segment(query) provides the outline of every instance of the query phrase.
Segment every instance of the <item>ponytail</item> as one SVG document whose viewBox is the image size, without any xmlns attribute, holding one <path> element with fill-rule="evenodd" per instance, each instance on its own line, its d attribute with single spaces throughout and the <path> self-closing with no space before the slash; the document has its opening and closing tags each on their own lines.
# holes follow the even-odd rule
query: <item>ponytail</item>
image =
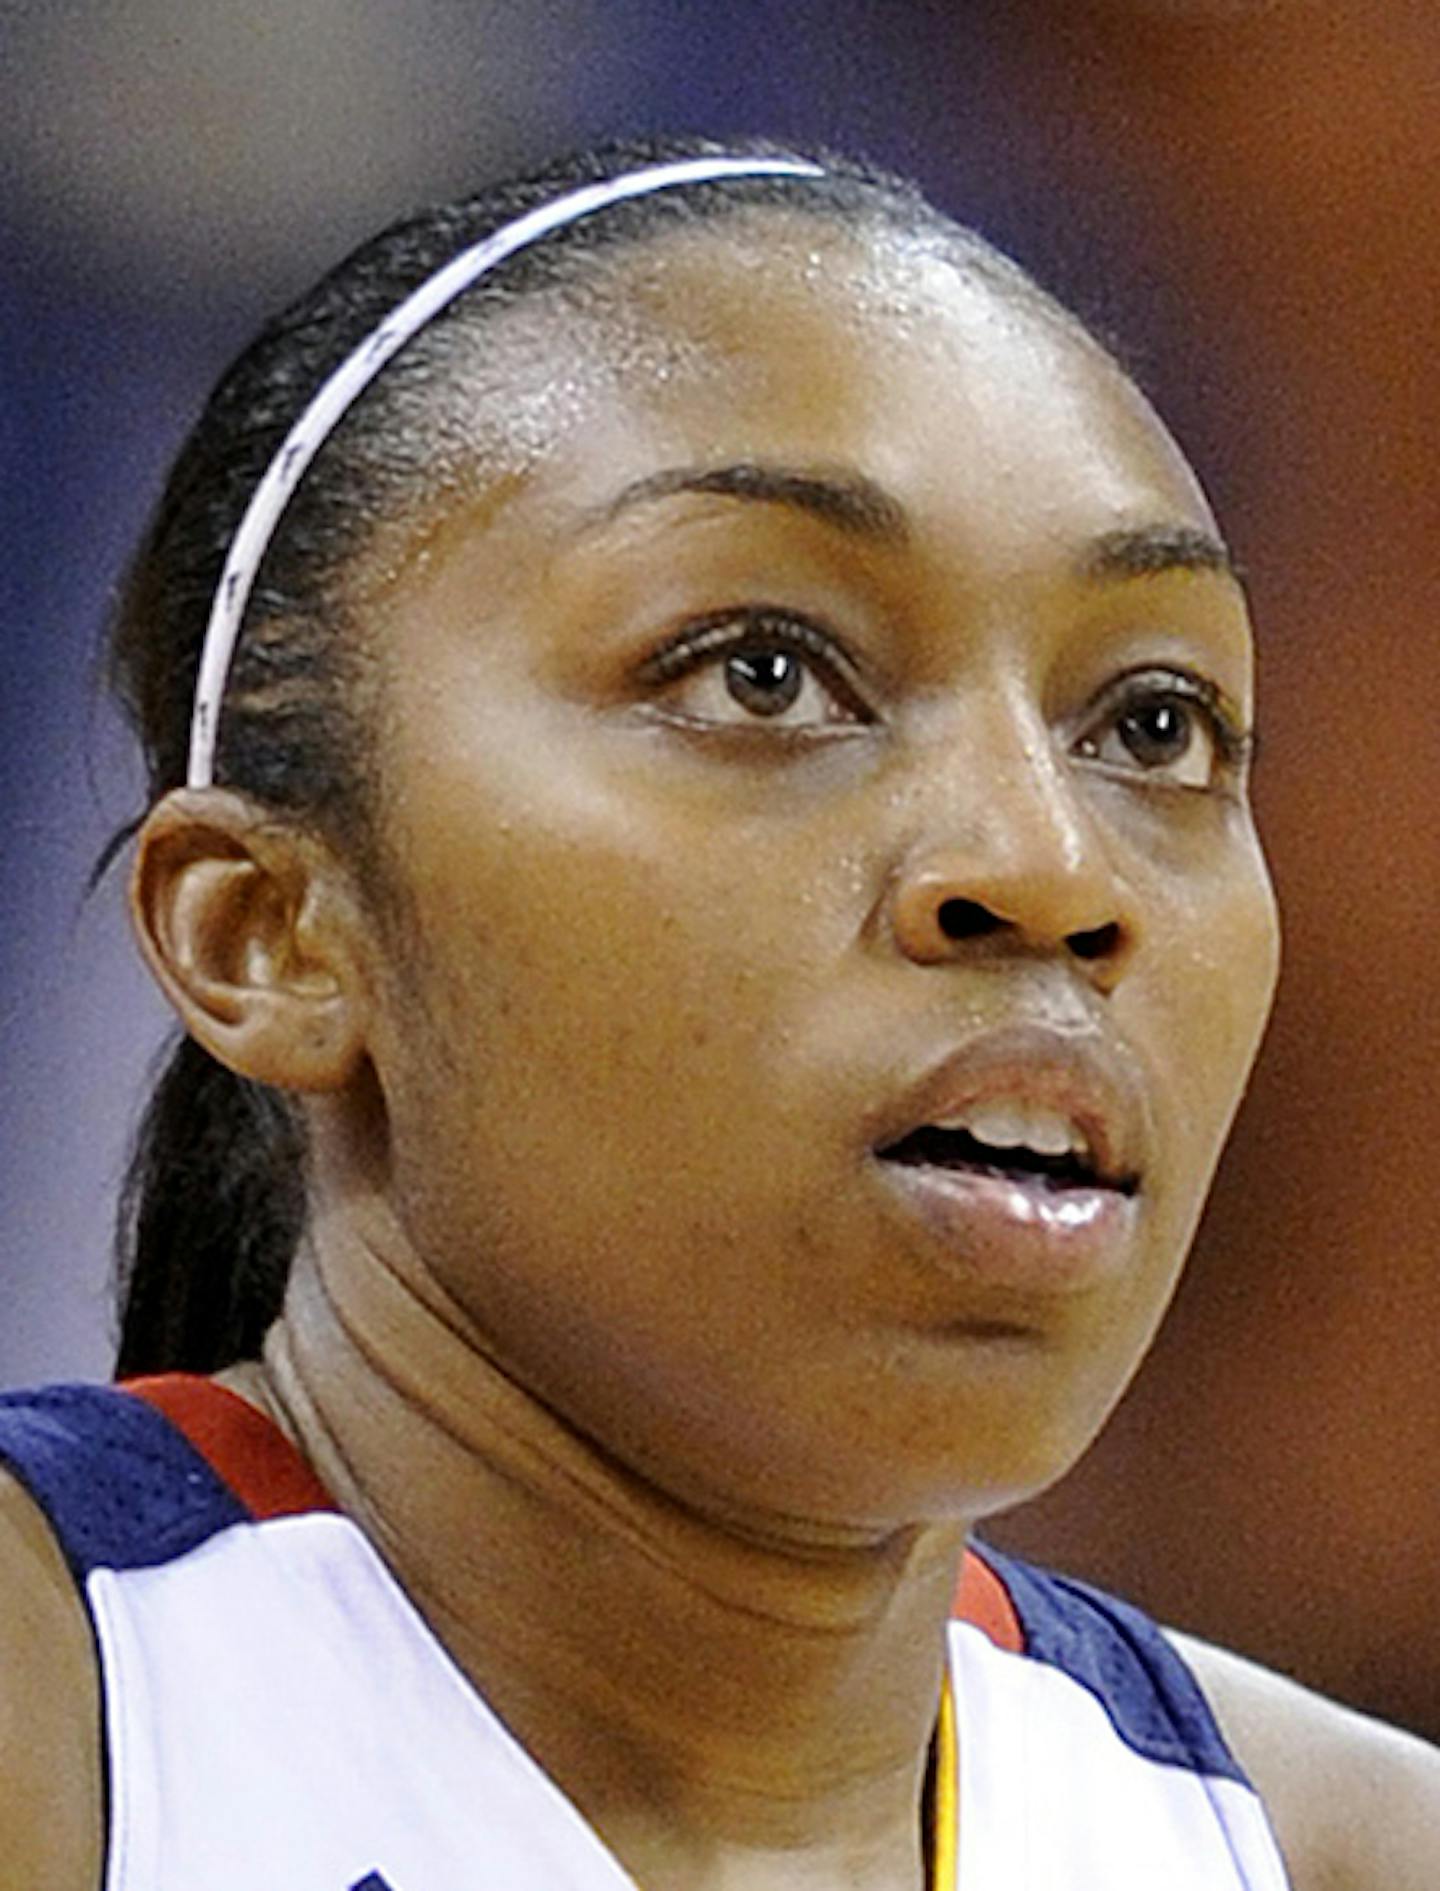
<svg viewBox="0 0 1440 1891">
<path fill-rule="evenodd" d="M 118 1243 L 123 1309 L 116 1373 L 120 1377 L 176 1369 L 210 1373 L 257 1354 L 264 1332 L 280 1310 L 286 1276 L 304 1221 L 304 1139 L 297 1115 L 280 1093 L 235 1075 L 186 1036 L 172 1050 L 142 1120 L 119 1204 Z"/>
</svg>

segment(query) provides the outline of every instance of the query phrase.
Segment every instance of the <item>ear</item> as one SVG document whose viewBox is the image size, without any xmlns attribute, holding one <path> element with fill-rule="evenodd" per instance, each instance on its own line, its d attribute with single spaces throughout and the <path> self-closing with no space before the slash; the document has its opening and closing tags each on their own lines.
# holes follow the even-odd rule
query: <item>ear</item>
<svg viewBox="0 0 1440 1891">
<path fill-rule="evenodd" d="M 324 1092 L 341 1089 L 357 1074 L 365 1052 L 365 926 L 349 877 L 326 843 L 225 789 L 176 790 L 155 806 L 139 831 L 130 906 L 142 953 L 187 1030 L 216 1059 L 243 1076 L 290 1091 Z"/>
</svg>

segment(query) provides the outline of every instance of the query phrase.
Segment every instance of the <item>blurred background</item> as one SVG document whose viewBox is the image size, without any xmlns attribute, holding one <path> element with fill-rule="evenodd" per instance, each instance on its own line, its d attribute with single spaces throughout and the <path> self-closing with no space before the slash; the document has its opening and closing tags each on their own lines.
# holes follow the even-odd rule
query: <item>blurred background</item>
<svg viewBox="0 0 1440 1891">
<path fill-rule="evenodd" d="M 98 688 L 97 647 L 113 583 L 172 452 L 211 378 L 273 305 L 399 209 L 595 136 L 669 128 L 827 139 L 909 172 L 1117 336 L 1205 477 L 1249 573 L 1262 634 L 1264 739 L 1257 789 L 1288 920 L 1288 971 L 1278 1015 L 1179 1302 L 1156 1353 L 1101 1445 L 1065 1485 L 993 1534 L 1126 1591 L 1157 1612 L 1440 1738 L 1440 1235 L 1433 1152 L 1439 1145 L 1440 653 L 1435 586 L 1440 348 L 1440 8 L 1409 0 L 543 0 L 0 0 L 0 771 L 3 922 L 0 926 L 0 1385 L 107 1371 L 109 1219 L 125 1141 L 164 1019 L 126 944 L 117 876 L 87 901 L 85 876 L 105 836 L 135 808 L 136 776 Z"/>
</svg>

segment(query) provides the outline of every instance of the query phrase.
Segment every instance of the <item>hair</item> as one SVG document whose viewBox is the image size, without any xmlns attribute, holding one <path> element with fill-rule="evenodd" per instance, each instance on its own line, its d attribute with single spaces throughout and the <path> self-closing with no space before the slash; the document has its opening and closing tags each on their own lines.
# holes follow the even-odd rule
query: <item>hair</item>
<svg viewBox="0 0 1440 1891">
<path fill-rule="evenodd" d="M 1076 320 L 985 239 L 939 215 L 910 183 L 849 159 L 753 141 L 670 140 L 607 145 L 399 221 L 350 255 L 261 331 L 220 380 L 178 457 L 123 587 L 111 641 L 110 680 L 145 754 L 150 805 L 184 781 L 191 709 L 204 630 L 228 548 L 249 498 L 291 426 L 321 383 L 405 296 L 462 249 L 551 198 L 651 163 L 716 153 L 813 159 L 822 176 L 737 176 L 668 189 L 563 226 L 487 275 L 409 343 L 348 413 L 302 479 L 264 557 L 244 620 L 220 720 L 214 779 L 285 817 L 313 825 L 344 850 L 363 879 L 379 873 L 364 639 L 345 579 L 375 526 L 402 513 L 425 490 L 427 447 L 473 354 L 473 332 L 496 311 L 575 282 L 590 256 L 755 207 L 798 210 L 838 224 L 937 240 L 1002 294 L 1036 302 L 1078 331 Z M 278 1310 L 306 1216 L 305 1135 L 298 1107 L 283 1094 L 230 1071 L 187 1035 L 170 1048 L 141 1121 L 120 1200 L 117 1234 L 120 1334 L 116 1370 L 122 1376 L 165 1370 L 211 1372 L 255 1355 Z M 137 818 L 107 848 L 102 869 L 142 823 Z"/>
</svg>

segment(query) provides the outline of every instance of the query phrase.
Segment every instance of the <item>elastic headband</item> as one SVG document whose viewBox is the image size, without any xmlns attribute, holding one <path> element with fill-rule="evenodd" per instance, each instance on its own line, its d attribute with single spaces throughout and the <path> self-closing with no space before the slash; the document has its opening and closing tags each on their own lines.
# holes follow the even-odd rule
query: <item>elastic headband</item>
<svg viewBox="0 0 1440 1891">
<path fill-rule="evenodd" d="M 675 187 L 732 176 L 822 176 L 822 167 L 799 159 L 713 156 L 658 164 L 575 189 L 514 219 L 452 259 L 402 301 L 330 375 L 296 421 L 255 489 L 230 547 L 212 606 L 201 651 L 192 716 L 187 785 L 198 788 L 212 785 L 219 714 L 238 636 L 259 567 L 292 492 L 338 422 L 397 352 L 456 297 L 507 258 L 558 229 L 620 201 Z"/>
</svg>

